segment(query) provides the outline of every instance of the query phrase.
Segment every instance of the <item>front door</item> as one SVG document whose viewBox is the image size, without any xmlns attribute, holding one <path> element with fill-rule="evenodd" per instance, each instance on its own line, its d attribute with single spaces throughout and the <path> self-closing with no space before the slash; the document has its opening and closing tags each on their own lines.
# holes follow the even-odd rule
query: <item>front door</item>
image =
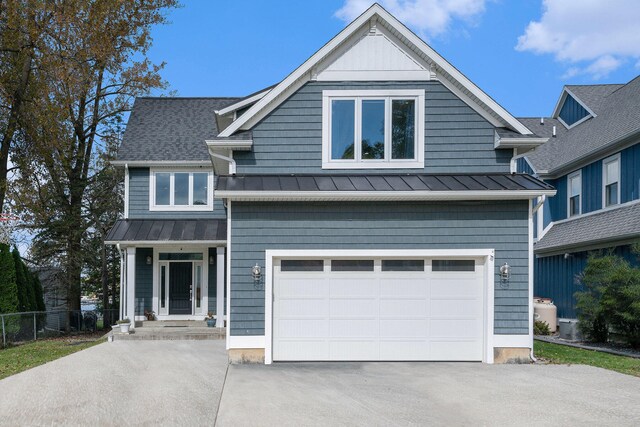
<svg viewBox="0 0 640 427">
<path fill-rule="evenodd" d="M 192 313 L 192 262 L 171 262 L 169 273 L 169 314 L 182 314 L 191 315 Z"/>
</svg>

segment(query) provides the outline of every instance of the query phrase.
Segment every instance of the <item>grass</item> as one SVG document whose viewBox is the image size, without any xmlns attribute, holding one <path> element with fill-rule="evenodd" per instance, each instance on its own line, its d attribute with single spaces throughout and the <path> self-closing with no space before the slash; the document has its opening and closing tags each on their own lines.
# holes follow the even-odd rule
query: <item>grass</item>
<svg viewBox="0 0 640 427">
<path fill-rule="evenodd" d="M 582 364 L 606 369 L 616 371 L 621 373 L 640 377 L 640 359 L 614 355 L 595 351 L 582 349 L 550 343 L 534 341 L 534 353 L 536 357 L 547 361 L 554 364 Z"/>
<path fill-rule="evenodd" d="M 4 349 L 0 349 L 0 380 L 7 377 L 54 360 L 93 346 L 100 343 L 105 342 L 105 340 L 80 335 L 79 336 L 51 339 L 45 339 L 10 347 Z"/>
</svg>

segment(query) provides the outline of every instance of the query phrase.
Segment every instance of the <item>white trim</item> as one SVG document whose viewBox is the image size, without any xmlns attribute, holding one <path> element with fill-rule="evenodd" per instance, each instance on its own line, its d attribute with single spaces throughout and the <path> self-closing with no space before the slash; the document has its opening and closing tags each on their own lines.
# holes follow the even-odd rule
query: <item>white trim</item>
<svg viewBox="0 0 640 427">
<path fill-rule="evenodd" d="M 529 314 L 528 318 L 529 322 L 528 335 L 528 340 L 529 344 L 528 348 L 533 349 L 533 334 L 534 312 L 533 302 L 534 292 L 534 268 L 533 264 L 534 260 L 534 244 L 533 221 L 533 214 L 534 208 L 532 200 L 529 200 L 528 225 L 528 304 Z"/>
<path fill-rule="evenodd" d="M 322 95 L 322 169 L 363 169 L 414 168 L 424 169 L 425 135 L 425 90 L 404 90 L 323 90 Z M 360 137 L 362 130 L 362 117 L 361 102 L 367 99 L 385 100 L 385 159 L 377 160 L 362 160 Z M 415 112 L 414 159 L 391 159 L 391 101 L 395 99 L 410 99 L 415 101 Z M 339 160 L 331 158 L 331 102 L 335 99 L 353 100 L 355 105 L 354 144 L 354 160 Z"/>
<path fill-rule="evenodd" d="M 219 321 L 224 321 L 225 289 L 225 247 L 217 247 L 216 250 L 216 319 Z M 223 323 L 218 323 L 219 328 L 223 326 Z"/>
<path fill-rule="evenodd" d="M 567 218 L 574 217 L 582 214 L 582 201 L 583 203 L 582 195 L 583 191 L 582 190 L 582 171 L 581 169 L 572 173 L 567 176 Z M 580 190 L 577 195 L 579 198 L 578 213 L 573 215 L 572 216 L 570 211 L 571 205 L 571 198 L 573 197 L 571 191 L 572 189 L 571 180 L 575 179 L 578 178 L 580 182 Z"/>
<path fill-rule="evenodd" d="M 196 167 L 210 167 L 212 163 L 208 160 L 188 161 L 173 160 L 161 161 L 138 161 L 116 160 L 108 162 L 112 165 L 117 167 L 121 166 L 136 167 L 175 167 L 179 168 Z"/>
<path fill-rule="evenodd" d="M 273 88 L 269 88 L 261 91 L 251 96 L 245 98 L 218 111 L 217 112 L 218 115 L 225 115 L 238 110 L 248 105 L 256 102 L 261 99 Z"/>
<path fill-rule="evenodd" d="M 244 349 L 261 349 L 265 348 L 266 339 L 264 335 L 260 336 L 229 336 L 228 341 L 228 349 L 233 349 L 237 348 Z"/>
<path fill-rule="evenodd" d="M 194 211 L 203 212 L 213 211 L 213 202 L 214 172 L 211 168 L 201 170 L 185 168 L 151 168 L 149 171 L 149 211 L 153 211 L 164 212 L 168 211 L 173 212 L 192 212 Z M 193 205 L 193 178 L 196 173 L 207 173 L 207 205 Z M 170 174 L 170 200 L 169 205 L 157 205 L 155 200 L 156 196 L 156 175 L 162 173 L 166 173 Z M 184 173 L 188 174 L 188 205 L 174 205 L 175 173 Z"/>
<path fill-rule="evenodd" d="M 513 148 L 515 149 L 520 148 L 528 148 L 528 149 L 537 147 L 547 142 L 548 142 L 549 138 L 502 138 L 498 135 L 494 144 L 495 149 L 502 148 L 506 149 Z"/>
<path fill-rule="evenodd" d="M 552 222 L 551 224 L 561 224 L 567 222 L 577 220 L 586 217 L 603 213 L 614 210 L 623 208 L 634 205 L 640 203 L 640 199 L 637 199 L 620 204 L 612 205 L 608 207 L 588 212 L 580 215 Z"/>
<path fill-rule="evenodd" d="M 254 201 L 267 200 L 302 200 L 306 201 L 317 200 L 389 200 L 393 201 L 398 200 L 526 200 L 543 195 L 552 196 L 556 194 L 556 190 L 523 190 L 519 191 L 511 190 L 476 191 L 477 190 L 463 191 L 357 191 L 257 191 L 253 192 L 243 191 L 217 190 L 216 197 L 232 200 Z"/>
<path fill-rule="evenodd" d="M 583 102 L 571 91 L 565 86 L 555 106 L 551 118 L 557 118 L 568 130 L 576 126 L 591 117 L 595 117 L 597 116 L 593 110 L 592 110 Z M 566 99 L 567 95 L 569 95 L 585 109 L 588 113 L 588 115 L 571 125 L 566 124 L 559 116 L 560 111 Z"/>
<path fill-rule="evenodd" d="M 589 114 L 577 121 L 571 125 L 569 125 L 560 117 L 556 118 L 567 130 L 569 130 L 591 118 L 593 116 Z"/>
<path fill-rule="evenodd" d="M 222 140 L 218 140 L 215 139 L 211 140 L 205 140 L 206 145 L 212 149 L 220 148 L 218 149 L 224 149 L 242 151 L 250 151 L 253 145 L 253 140 L 227 140 L 229 139 Z"/>
<path fill-rule="evenodd" d="M 126 317 L 132 321 L 131 325 L 131 329 L 135 329 L 135 298 L 136 276 L 136 247 L 130 247 L 126 249 L 127 265 L 127 278 L 126 301 L 126 312 L 125 310 Z"/>
<path fill-rule="evenodd" d="M 124 178 L 124 219 L 128 219 L 129 217 L 129 202 L 130 192 L 129 171 L 128 164 L 125 164 L 124 169 L 125 169 Z"/>
<path fill-rule="evenodd" d="M 218 135 L 222 137 L 229 137 L 239 130 L 251 126 L 267 114 L 281 102 L 285 100 L 288 91 L 295 90 L 312 78 L 312 69 L 364 25 L 368 26 L 371 19 L 376 17 L 397 31 L 400 37 L 413 46 L 417 51 L 430 59 L 444 75 L 443 84 L 448 87 L 460 85 L 472 96 L 476 98 L 471 105 L 479 105 L 488 109 L 506 124 L 522 134 L 531 134 L 532 132 L 510 114 L 506 110 L 490 97 L 399 21 L 376 3 L 369 8 L 295 70 L 257 102 L 245 113 Z M 458 84 L 445 83 L 450 78 Z"/>
<path fill-rule="evenodd" d="M 318 74 L 315 80 L 320 81 L 428 81 L 432 80 L 430 71 L 426 70 L 361 70 L 337 71 L 325 70 Z"/>
<path fill-rule="evenodd" d="M 354 257 L 372 257 L 388 259 L 393 258 L 414 257 L 437 259 L 453 257 L 474 258 L 485 258 L 484 319 L 483 326 L 484 332 L 483 347 L 483 363 L 493 363 L 494 334 L 494 311 L 495 299 L 494 295 L 495 281 L 495 250 L 491 249 L 416 249 L 384 250 L 386 249 L 364 250 L 353 249 L 339 250 L 322 249 L 314 250 L 279 250 L 266 249 L 265 254 L 265 333 L 264 338 L 265 364 L 271 364 L 273 360 L 273 260 L 281 258 L 329 258 Z"/>
<path fill-rule="evenodd" d="M 503 335 L 497 334 L 493 336 L 494 348 L 532 348 L 533 343 L 532 341 L 533 337 L 530 335 Z"/>
<path fill-rule="evenodd" d="M 231 222 L 232 204 L 230 200 L 227 203 L 227 250 L 226 275 L 227 297 L 226 302 L 227 306 L 226 315 L 227 322 L 226 333 L 226 349 L 230 349 L 231 314 L 231 264 L 232 260 L 231 251 Z"/>
<path fill-rule="evenodd" d="M 611 207 L 621 205 L 621 157 L 619 152 L 602 160 L 602 203 L 601 208 L 603 209 Z M 606 186 L 612 184 L 612 183 L 607 184 L 607 177 L 606 170 L 608 164 L 615 163 L 613 162 L 617 162 L 618 166 L 617 187 L 617 203 L 606 206 Z"/>
<path fill-rule="evenodd" d="M 189 240 L 179 241 L 175 240 L 165 241 L 154 240 L 150 241 L 132 241 L 122 240 L 120 241 L 105 241 L 104 244 L 109 245 L 121 244 L 123 248 L 130 246 L 161 246 L 163 247 L 167 245 L 171 246 L 190 245 L 201 245 L 218 246 L 227 244 L 227 240 Z"/>
</svg>

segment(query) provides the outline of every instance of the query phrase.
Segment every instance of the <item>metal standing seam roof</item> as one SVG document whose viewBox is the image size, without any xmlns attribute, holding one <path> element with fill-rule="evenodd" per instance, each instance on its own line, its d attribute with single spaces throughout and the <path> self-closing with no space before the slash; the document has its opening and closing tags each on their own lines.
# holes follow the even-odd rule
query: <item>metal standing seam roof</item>
<svg viewBox="0 0 640 427">
<path fill-rule="evenodd" d="M 588 246 L 602 242 L 611 242 L 619 240 L 627 240 L 636 237 L 640 237 L 640 200 L 631 204 L 601 211 L 554 224 L 544 236 L 534 246 L 535 251 L 541 253 L 561 250 L 567 248 Z"/>
<path fill-rule="evenodd" d="M 197 241 L 225 241 L 227 229 L 226 220 L 214 219 L 170 220 L 146 219 L 129 219 L 127 220 L 118 220 L 106 236 L 105 243 L 109 244 L 111 243 L 141 241 L 148 242 Z"/>
<path fill-rule="evenodd" d="M 276 175 L 251 175 L 219 176 L 217 180 L 216 191 L 269 192 L 339 192 L 343 191 L 360 192 L 427 191 L 524 191 L 528 190 L 553 191 L 553 187 L 527 174 L 458 174 L 454 175 L 434 174 L 395 174 L 373 175 L 356 174 L 342 175 L 308 175 L 304 174 Z"/>
</svg>

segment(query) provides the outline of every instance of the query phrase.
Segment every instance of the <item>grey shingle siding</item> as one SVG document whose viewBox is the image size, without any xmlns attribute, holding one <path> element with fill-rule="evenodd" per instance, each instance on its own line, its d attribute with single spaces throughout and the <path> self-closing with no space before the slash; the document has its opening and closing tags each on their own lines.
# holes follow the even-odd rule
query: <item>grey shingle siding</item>
<svg viewBox="0 0 640 427">
<path fill-rule="evenodd" d="M 231 297 L 232 335 L 264 335 L 264 290 L 256 288 L 250 275 L 250 268 L 258 263 L 264 267 L 265 249 L 471 249 L 492 248 L 496 250 L 495 268 L 506 261 L 512 266 L 513 274 L 508 288 L 502 288 L 496 279 L 495 298 L 495 334 L 528 334 L 528 201 L 496 202 L 422 203 L 247 203 L 233 202 L 231 211 L 232 223 L 231 269 L 232 281 Z"/>
<path fill-rule="evenodd" d="M 153 287 L 152 283 L 153 277 L 153 265 L 148 265 L 146 262 L 147 255 L 153 257 L 153 248 L 139 248 L 136 250 L 135 259 L 135 313 L 140 316 L 144 315 L 144 310 L 152 308 Z"/>
<path fill-rule="evenodd" d="M 226 217 L 226 213 L 221 200 L 214 198 L 214 210 L 207 212 L 192 212 L 184 211 L 178 212 L 172 211 L 168 212 L 156 211 L 149 211 L 149 168 L 129 168 L 129 218 L 133 219 L 140 218 L 171 219 L 181 218 L 182 219 L 205 218 L 216 219 L 222 219 Z"/>
<path fill-rule="evenodd" d="M 383 89 L 425 89 L 425 171 L 413 169 L 412 172 L 439 173 L 477 173 L 508 172 L 512 150 L 494 150 L 494 127 L 439 82 L 309 82 L 273 111 L 252 129 L 254 143 L 252 152 L 235 152 L 238 174 L 261 173 L 332 173 L 322 168 L 322 90 Z M 385 173 L 405 173 L 411 170 L 384 170 Z M 375 169 L 367 172 L 375 173 Z"/>
</svg>

